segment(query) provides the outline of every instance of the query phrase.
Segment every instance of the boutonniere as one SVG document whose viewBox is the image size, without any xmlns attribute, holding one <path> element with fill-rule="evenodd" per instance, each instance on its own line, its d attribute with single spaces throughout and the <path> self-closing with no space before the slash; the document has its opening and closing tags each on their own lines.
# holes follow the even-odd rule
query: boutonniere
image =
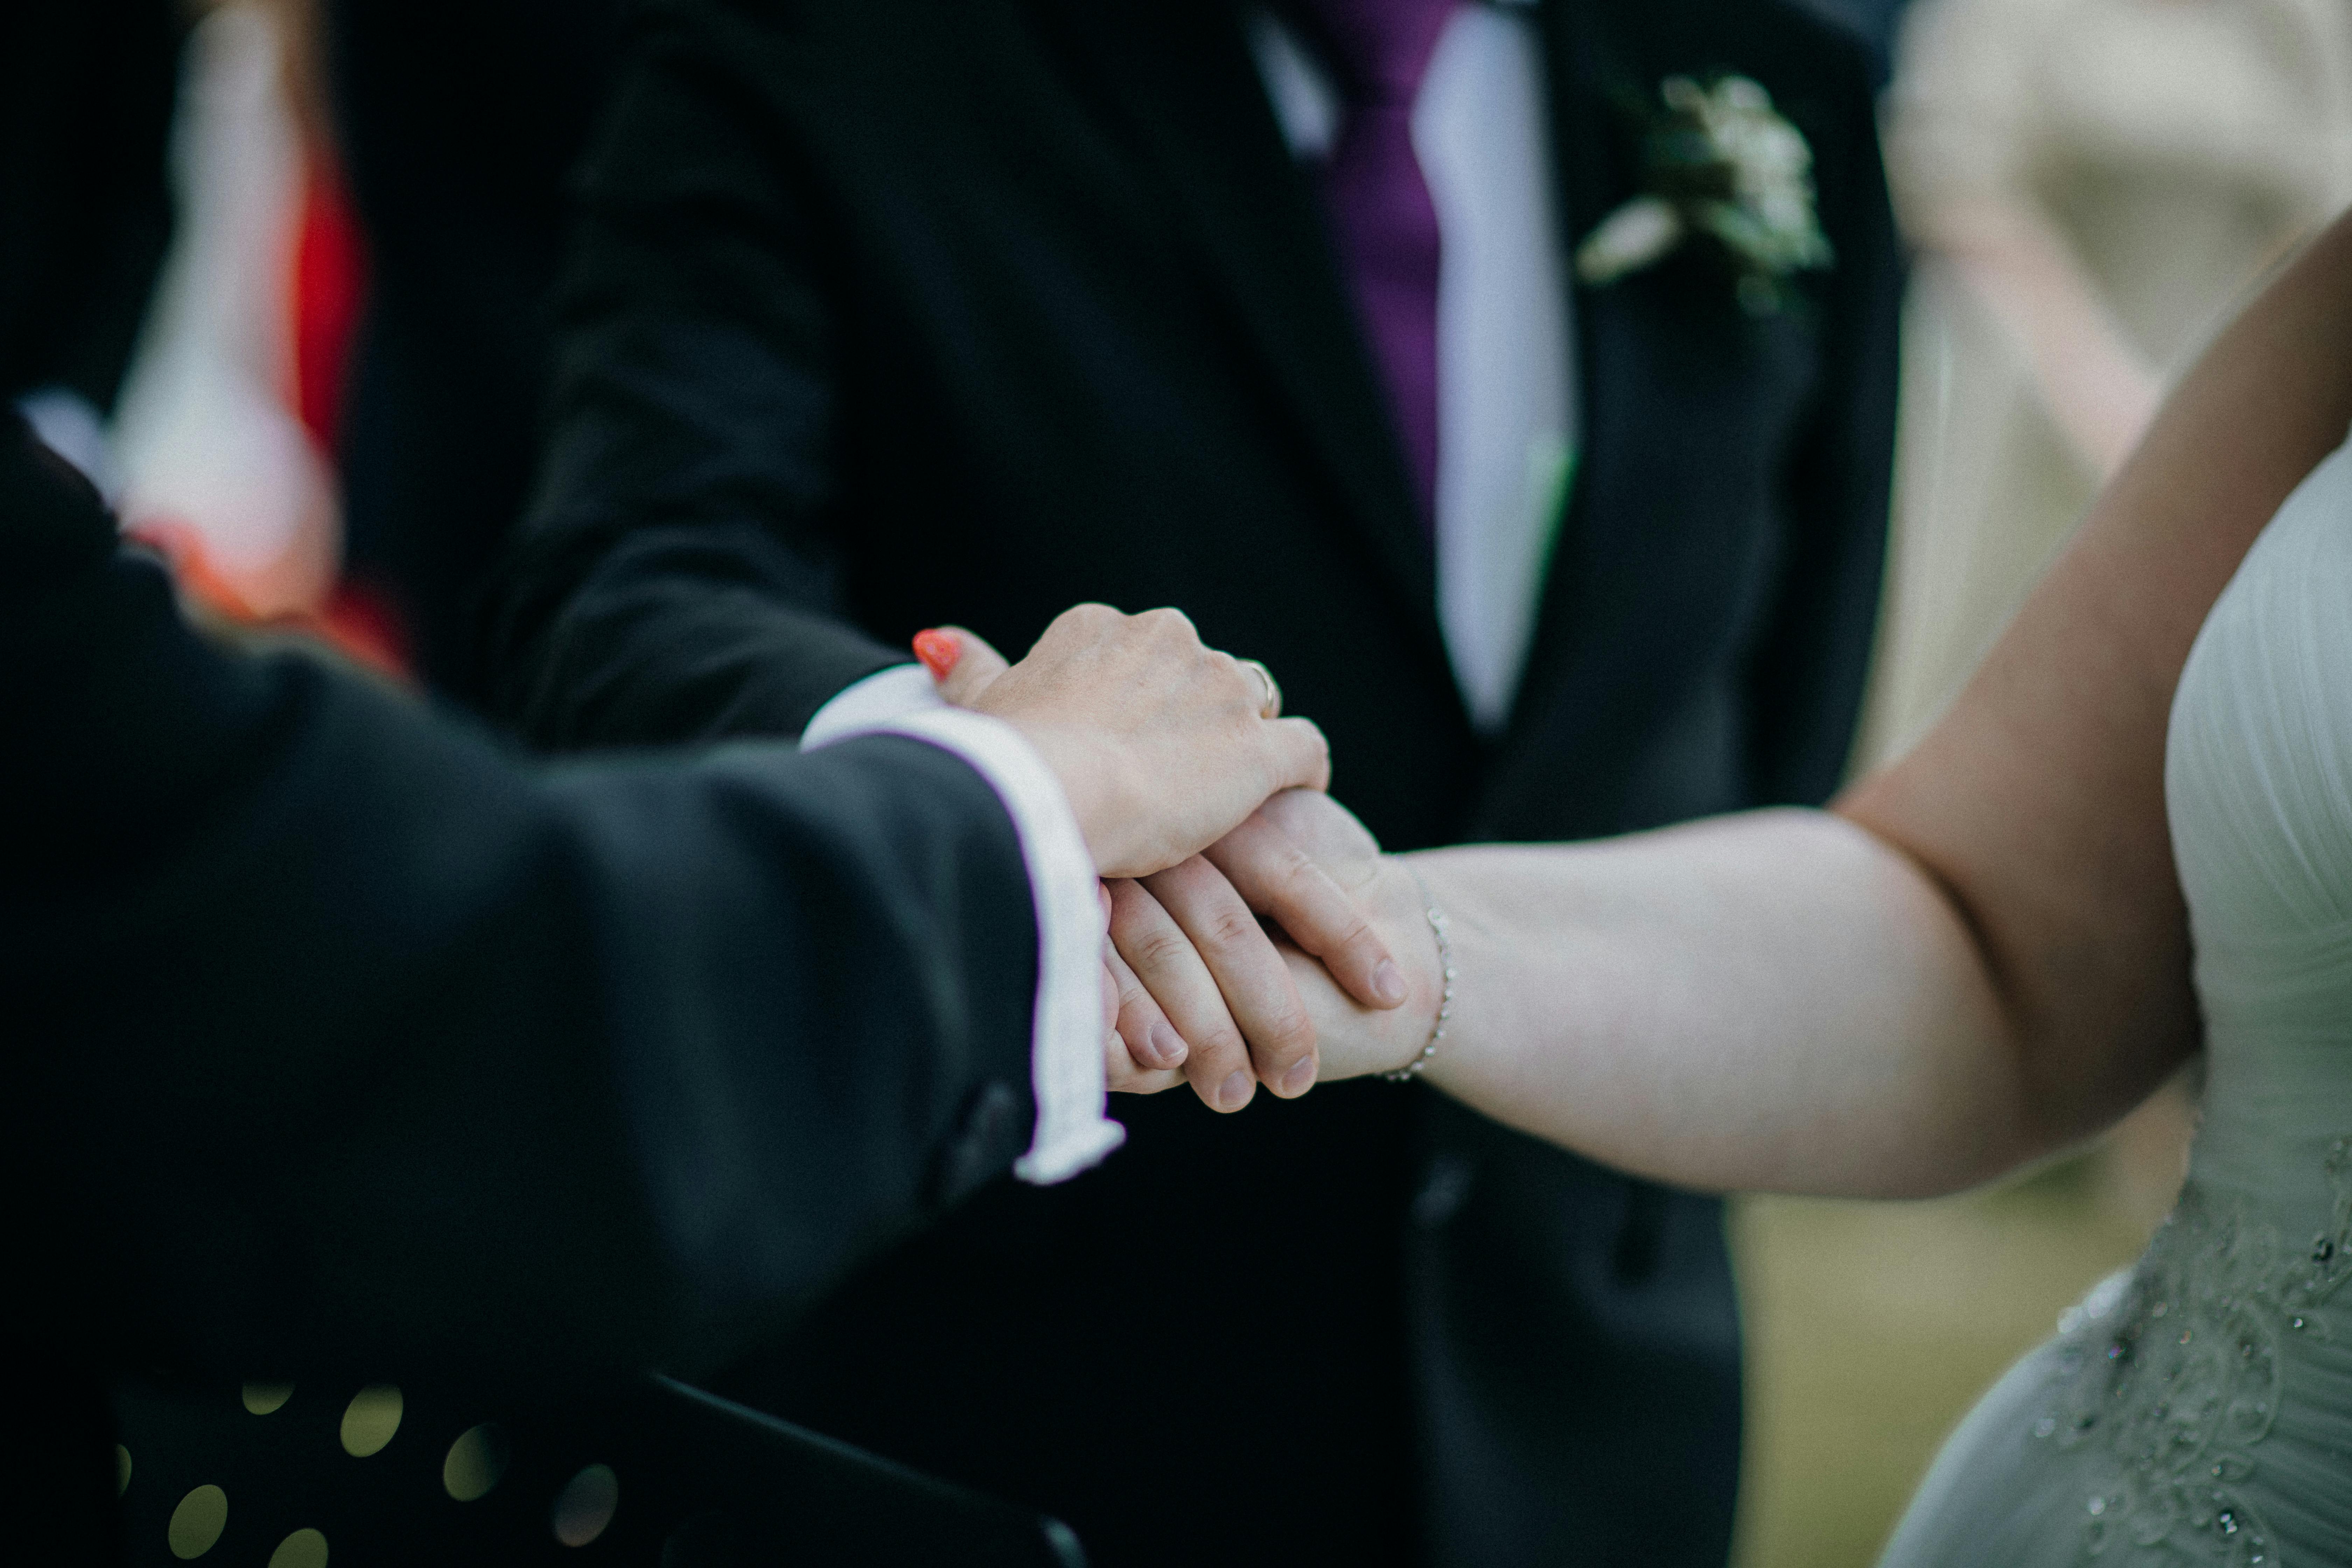
<svg viewBox="0 0 2352 1568">
<path fill-rule="evenodd" d="M 1790 301 L 1796 273 L 1829 267 L 1832 250 L 1818 222 L 1811 174 L 1812 153 L 1803 135 L 1774 109 L 1767 89 L 1746 77 L 1726 76 L 1707 87 L 1678 75 L 1660 85 L 1661 111 L 1650 111 L 1643 143 L 1643 191 L 1604 218 L 1578 247 L 1573 259 L 1577 275 L 1587 286 L 1604 287 L 1694 244 L 1714 251 L 1732 270 L 1738 303 L 1752 315 L 1772 315 Z"/>
</svg>

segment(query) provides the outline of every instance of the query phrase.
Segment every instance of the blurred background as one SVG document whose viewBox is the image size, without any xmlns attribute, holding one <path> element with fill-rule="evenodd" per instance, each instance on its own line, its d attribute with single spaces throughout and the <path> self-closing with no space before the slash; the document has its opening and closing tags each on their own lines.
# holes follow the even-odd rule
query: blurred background
<svg viewBox="0 0 2352 1568">
<path fill-rule="evenodd" d="M 2167 384 L 2298 238 L 2352 198 L 2352 10 L 2338 0 L 1928 0 L 1868 13 L 1848 0 L 1889 45 L 1891 77 L 1882 112 L 1895 204 L 1916 258 L 1906 308 L 1894 534 L 1877 659 L 1856 767 L 1894 755 L 1935 719 L 2135 440 Z M 1759 1198 L 1737 1206 L 1732 1224 L 1749 1342 L 1749 1441 L 1737 1556 L 1743 1568 L 1835 1568 L 1871 1563 L 1940 1441 L 1977 1396 L 2094 1282 L 2135 1258 L 2178 1189 L 2192 1120 L 2190 1087 L 2176 1083 L 2094 1148 L 1988 1191 L 1930 1204 L 1877 1205 Z"/>
<path fill-rule="evenodd" d="M 1856 767 L 1893 755 L 1934 719 L 2138 434 L 2169 380 L 2295 240 L 2352 197 L 2352 10 L 2340 0 L 1817 0 L 1870 31 L 1885 50 L 1888 175 L 1916 260 L 1906 312 L 1895 529 L 1879 656 Z M 116 497 L 129 525 L 170 554 L 191 597 L 225 620 L 305 629 L 393 676 L 459 694 L 461 659 L 415 620 L 399 548 L 347 526 L 347 497 L 397 493 L 396 472 L 346 489 L 343 407 L 362 355 L 373 279 L 352 215 L 314 11 L 307 0 L 232 0 L 191 10 L 173 40 L 181 73 L 169 174 L 179 216 L 128 373 L 118 388 L 71 375 L 9 393 Z M 1748 1452 L 1737 1559 L 1743 1568 L 1832 1568 L 1870 1563 L 1936 1447 L 1964 1408 L 2088 1286 L 2134 1258 L 2172 1200 L 2193 1120 L 2191 1086 L 2174 1085 L 2097 1146 L 1984 1193 L 1912 1205 L 1751 1199 L 1732 1218 L 1751 1348 Z M 526 387 L 452 426 L 530 427 Z M 478 507 L 512 507 L 525 476 L 490 461 Z M 453 388 L 430 408 L 497 389 Z"/>
</svg>

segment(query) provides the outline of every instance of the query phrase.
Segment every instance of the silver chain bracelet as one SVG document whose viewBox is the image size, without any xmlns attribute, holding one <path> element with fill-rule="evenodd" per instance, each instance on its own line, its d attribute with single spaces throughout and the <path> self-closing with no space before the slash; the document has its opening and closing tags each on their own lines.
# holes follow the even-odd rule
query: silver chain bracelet
<svg viewBox="0 0 2352 1568">
<path fill-rule="evenodd" d="M 1421 1074 L 1433 1058 L 1445 1036 L 1452 1007 L 1456 976 L 1446 916 L 1435 906 L 1419 872 L 1408 865 L 1424 904 L 1426 917 L 1438 946 L 1442 982 L 1441 1001 L 1428 1041 L 1415 1058 L 1402 1068 L 1381 1074 L 1387 1081 L 1404 1082 Z"/>
</svg>

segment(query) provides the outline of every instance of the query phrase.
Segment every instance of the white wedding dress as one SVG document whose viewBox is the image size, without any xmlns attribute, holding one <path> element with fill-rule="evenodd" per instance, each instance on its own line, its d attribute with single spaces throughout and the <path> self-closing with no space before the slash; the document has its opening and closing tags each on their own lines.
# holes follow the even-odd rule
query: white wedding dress
<svg viewBox="0 0 2352 1568">
<path fill-rule="evenodd" d="M 1883 1559 L 1882 1568 L 2055 1568 L 2058 1564 L 2338 1568 L 2352 1563 L 2352 445 L 2315 468 L 2272 521 L 2200 632 L 2171 711 L 2165 781 L 2174 852 L 2188 900 L 2209 1052 L 2203 1112 L 2181 1201 L 2137 1266 L 2103 1284 L 2061 1319 L 2058 1336 L 2021 1361 L 1966 1419 L 1937 1460 Z"/>
</svg>

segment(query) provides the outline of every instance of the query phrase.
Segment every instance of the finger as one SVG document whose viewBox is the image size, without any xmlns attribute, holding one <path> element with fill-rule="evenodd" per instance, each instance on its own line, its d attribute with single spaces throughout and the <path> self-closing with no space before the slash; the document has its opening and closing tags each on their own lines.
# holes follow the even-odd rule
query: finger
<svg viewBox="0 0 2352 1568">
<path fill-rule="evenodd" d="M 1181 1070 L 1144 1068 L 1136 1063 L 1121 1037 L 1115 1031 L 1107 1033 L 1105 1039 L 1105 1073 L 1107 1088 L 1113 1092 L 1153 1094 L 1186 1082 Z"/>
<path fill-rule="evenodd" d="M 1249 1050 L 1213 976 L 1184 931 L 1150 892 L 1134 880 L 1112 881 L 1113 907 L 1111 931 L 1114 946 L 1152 996 L 1180 1037 L 1187 1051 L 1181 1071 L 1205 1103 L 1221 1111 L 1236 1111 L 1248 1103 L 1256 1088 Z"/>
<path fill-rule="evenodd" d="M 1111 897 L 1108 888 L 1098 879 L 1097 890 L 1104 933 L 1102 947 L 1104 960 L 1101 973 L 1103 1019 L 1106 1029 L 1116 1029 L 1120 1006 L 1119 978 L 1113 965 L 1123 967 L 1109 942 L 1108 927 L 1111 910 Z"/>
<path fill-rule="evenodd" d="M 1101 974 L 1104 994 L 1106 1088 L 1114 1092 L 1155 1093 L 1185 1080 L 1176 1065 L 1181 1062 L 1181 1042 L 1169 1030 L 1166 1038 L 1178 1050 L 1177 1061 L 1154 1068 L 1139 1061 L 1129 1040 L 1119 1031 L 1118 1023 L 1129 992 L 1139 996 L 1139 1008 L 1149 1010 L 1149 1017 L 1159 1020 L 1160 1029 L 1168 1029 L 1156 1006 L 1108 941 L 1108 923 L 1112 905 L 1110 889 L 1098 882 L 1097 893 L 1106 923 Z M 1147 1024 L 1136 1037 L 1149 1040 L 1151 1035 Z"/>
<path fill-rule="evenodd" d="M 1146 880 L 1146 888 L 1180 928 L 1215 982 L 1226 1006 L 1246 1042 L 1255 1076 L 1281 1097 L 1293 1098 L 1312 1087 L 1315 1072 L 1315 1031 L 1285 963 L 1248 904 L 1217 868 L 1197 855 Z"/>
<path fill-rule="evenodd" d="M 1263 721 L 1274 775 L 1268 794 L 1289 788 L 1302 787 L 1320 791 L 1328 789 L 1330 780 L 1329 747 L 1318 727 L 1310 721 L 1298 718 L 1285 718 Z"/>
<path fill-rule="evenodd" d="M 1145 1068 L 1171 1070 L 1181 1068 L 1188 1054 L 1185 1043 L 1148 988 L 1113 946 L 1108 946 L 1106 960 L 1106 974 L 1116 988 L 1116 1027 L 1138 1064 Z"/>
<path fill-rule="evenodd" d="M 1382 847 L 1356 817 L 1328 794 L 1305 788 L 1276 793 L 1257 812 L 1345 888 L 1377 870 Z"/>
<path fill-rule="evenodd" d="M 912 650 L 937 683 L 945 680 L 952 671 L 961 654 L 961 644 L 950 633 L 934 627 L 917 632 L 911 642 Z"/>
<path fill-rule="evenodd" d="M 949 626 L 925 631 L 916 638 L 916 651 L 933 674 L 941 698 L 951 705 L 969 706 L 1009 668 L 1006 660 L 985 639 L 964 628 Z"/>
<path fill-rule="evenodd" d="M 1363 1005 L 1384 1009 L 1402 1005 L 1410 993 L 1401 969 L 1374 928 L 1342 888 L 1309 856 L 1260 812 L 1203 853 L 1252 910 L 1273 918 L 1296 945 L 1323 961 L 1340 985 Z"/>
</svg>

